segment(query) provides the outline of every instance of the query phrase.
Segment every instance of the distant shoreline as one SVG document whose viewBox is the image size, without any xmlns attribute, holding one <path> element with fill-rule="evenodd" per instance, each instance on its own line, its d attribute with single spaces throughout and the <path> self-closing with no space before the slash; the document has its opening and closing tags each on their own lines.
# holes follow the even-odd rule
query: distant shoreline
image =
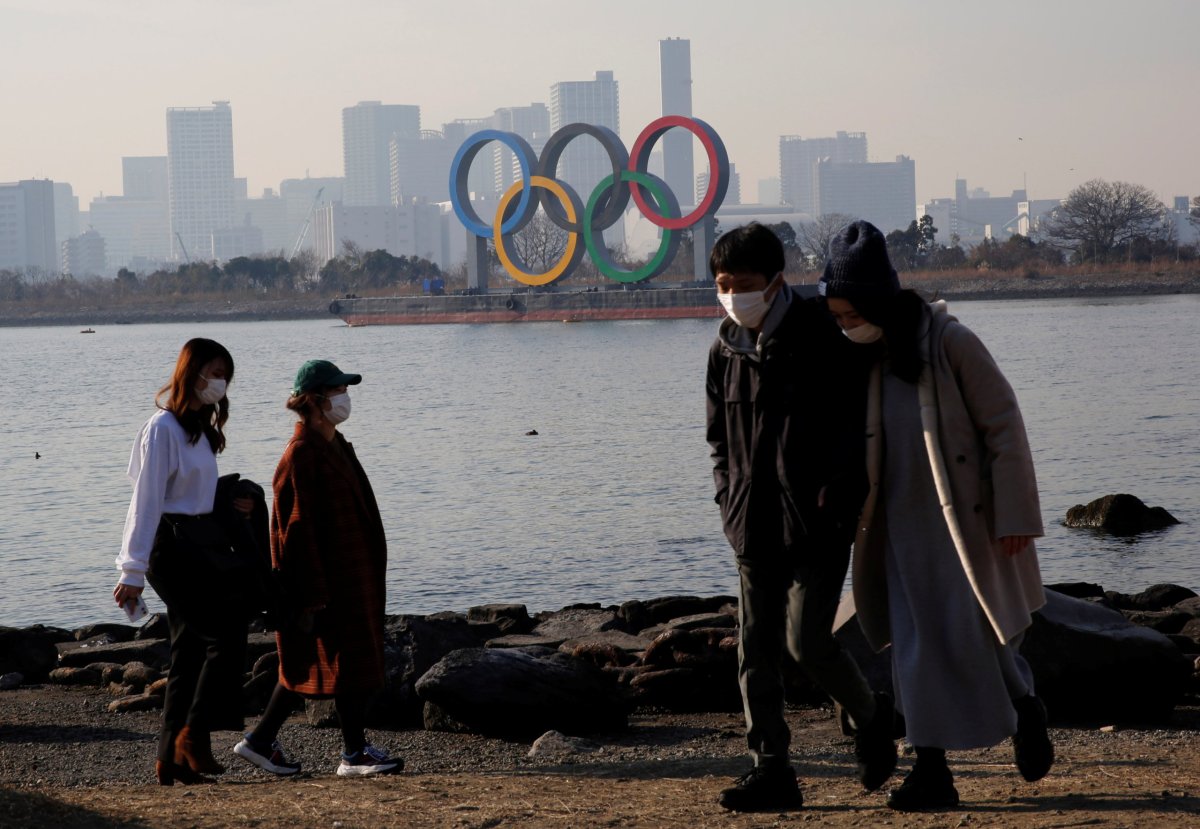
<svg viewBox="0 0 1200 829">
<path fill-rule="evenodd" d="M 1200 271 L 1195 272 L 1121 273 L 1050 275 L 957 275 L 944 277 L 923 274 L 902 276 L 902 284 L 930 296 L 951 300 L 993 300 L 1157 296 L 1200 293 Z M 204 323 L 234 321 L 276 321 L 338 318 L 329 312 L 330 297 L 275 300 L 236 300 L 215 297 L 181 302 L 85 307 L 67 310 L 47 308 L 13 308 L 0 303 L 0 326 L 17 327 L 78 325 L 87 327 L 132 324 L 177 323 Z"/>
</svg>

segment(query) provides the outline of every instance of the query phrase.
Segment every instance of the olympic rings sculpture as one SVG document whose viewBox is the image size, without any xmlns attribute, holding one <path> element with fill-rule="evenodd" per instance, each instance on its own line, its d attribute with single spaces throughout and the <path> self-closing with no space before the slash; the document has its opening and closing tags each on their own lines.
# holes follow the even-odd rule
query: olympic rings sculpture
<svg viewBox="0 0 1200 829">
<path fill-rule="evenodd" d="M 629 153 L 616 133 L 607 127 L 578 123 L 565 126 L 551 135 L 538 158 L 527 141 L 515 133 L 487 129 L 468 136 L 455 155 L 450 170 L 450 197 L 455 214 L 470 233 L 481 239 L 492 237 L 500 264 L 513 279 L 530 286 L 550 285 L 572 273 L 586 252 L 603 275 L 618 282 L 631 283 L 647 280 L 663 272 L 671 264 L 679 245 L 681 231 L 714 214 L 724 200 L 729 180 L 729 163 L 724 143 L 710 125 L 699 119 L 675 115 L 658 118 L 642 130 Z M 664 181 L 648 172 L 649 157 L 656 143 L 668 130 L 676 127 L 688 130 L 699 140 L 707 155 L 710 174 L 705 196 L 688 215 L 681 215 L 680 202 Z M 520 167 L 522 178 L 502 195 L 491 223 L 481 220 L 471 203 L 468 176 L 472 162 L 484 146 L 495 140 L 514 152 Z M 601 232 L 621 220 L 631 198 L 644 217 L 662 230 L 659 249 L 646 265 L 630 271 L 615 263 Z M 609 157 L 613 172 L 599 183 L 584 203 L 570 185 L 555 178 L 560 158 L 570 142 L 585 135 L 598 141 Z M 559 261 L 543 273 L 533 273 L 512 245 L 512 236 L 527 226 L 540 206 L 552 223 L 568 233 L 567 245 Z"/>
</svg>

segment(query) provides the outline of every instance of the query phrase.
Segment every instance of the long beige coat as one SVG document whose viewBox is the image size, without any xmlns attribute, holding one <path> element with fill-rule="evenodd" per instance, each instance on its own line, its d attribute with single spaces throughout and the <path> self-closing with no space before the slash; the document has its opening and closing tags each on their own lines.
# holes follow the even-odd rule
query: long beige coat
<svg viewBox="0 0 1200 829">
<path fill-rule="evenodd" d="M 922 424 L 929 461 L 943 513 L 928 520 L 944 520 L 972 589 L 1000 643 L 1007 642 L 1031 624 L 1031 613 L 1046 603 L 1034 544 L 1015 556 L 1006 556 L 997 539 L 1012 535 L 1042 536 L 1043 529 L 1032 457 L 1015 393 L 978 337 L 947 312 L 945 302 L 934 302 L 922 322 L 921 347 L 928 363 L 918 383 Z M 887 530 L 884 507 L 880 501 L 884 447 L 881 414 L 881 369 L 877 364 L 869 379 L 867 425 L 867 462 L 870 487 L 854 545 L 853 594 L 860 624 L 870 645 L 879 651 L 891 642 L 884 555 Z"/>
</svg>

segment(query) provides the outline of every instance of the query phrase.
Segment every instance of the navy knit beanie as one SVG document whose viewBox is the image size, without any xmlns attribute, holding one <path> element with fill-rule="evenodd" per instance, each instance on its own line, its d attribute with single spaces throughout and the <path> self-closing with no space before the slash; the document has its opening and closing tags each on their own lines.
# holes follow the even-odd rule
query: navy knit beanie
<svg viewBox="0 0 1200 829">
<path fill-rule="evenodd" d="M 830 240 L 824 273 L 818 283 L 819 296 L 842 298 L 852 302 L 857 299 L 889 298 L 901 290 L 897 274 L 890 261 L 884 236 L 875 226 L 865 220 L 856 220 L 843 228 Z"/>
</svg>

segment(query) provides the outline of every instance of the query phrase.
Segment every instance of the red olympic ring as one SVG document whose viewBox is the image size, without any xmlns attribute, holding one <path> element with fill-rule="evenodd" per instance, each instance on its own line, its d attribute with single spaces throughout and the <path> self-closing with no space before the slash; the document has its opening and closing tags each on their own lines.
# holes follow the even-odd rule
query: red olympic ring
<svg viewBox="0 0 1200 829">
<path fill-rule="evenodd" d="M 636 140 L 629 158 L 629 169 L 635 172 L 647 172 L 649 156 L 657 140 L 670 129 L 677 127 L 688 130 L 700 141 L 708 156 L 710 177 L 704 197 L 691 213 L 677 218 L 668 218 L 661 215 L 649 203 L 640 187 L 631 183 L 632 196 L 640 211 L 652 224 L 667 230 L 680 230 L 691 226 L 707 213 L 714 203 L 720 203 L 728 186 L 728 176 L 724 174 L 728 167 L 728 159 L 725 147 L 711 126 L 701 120 L 679 115 L 667 115 L 655 120 L 645 127 Z"/>
</svg>

